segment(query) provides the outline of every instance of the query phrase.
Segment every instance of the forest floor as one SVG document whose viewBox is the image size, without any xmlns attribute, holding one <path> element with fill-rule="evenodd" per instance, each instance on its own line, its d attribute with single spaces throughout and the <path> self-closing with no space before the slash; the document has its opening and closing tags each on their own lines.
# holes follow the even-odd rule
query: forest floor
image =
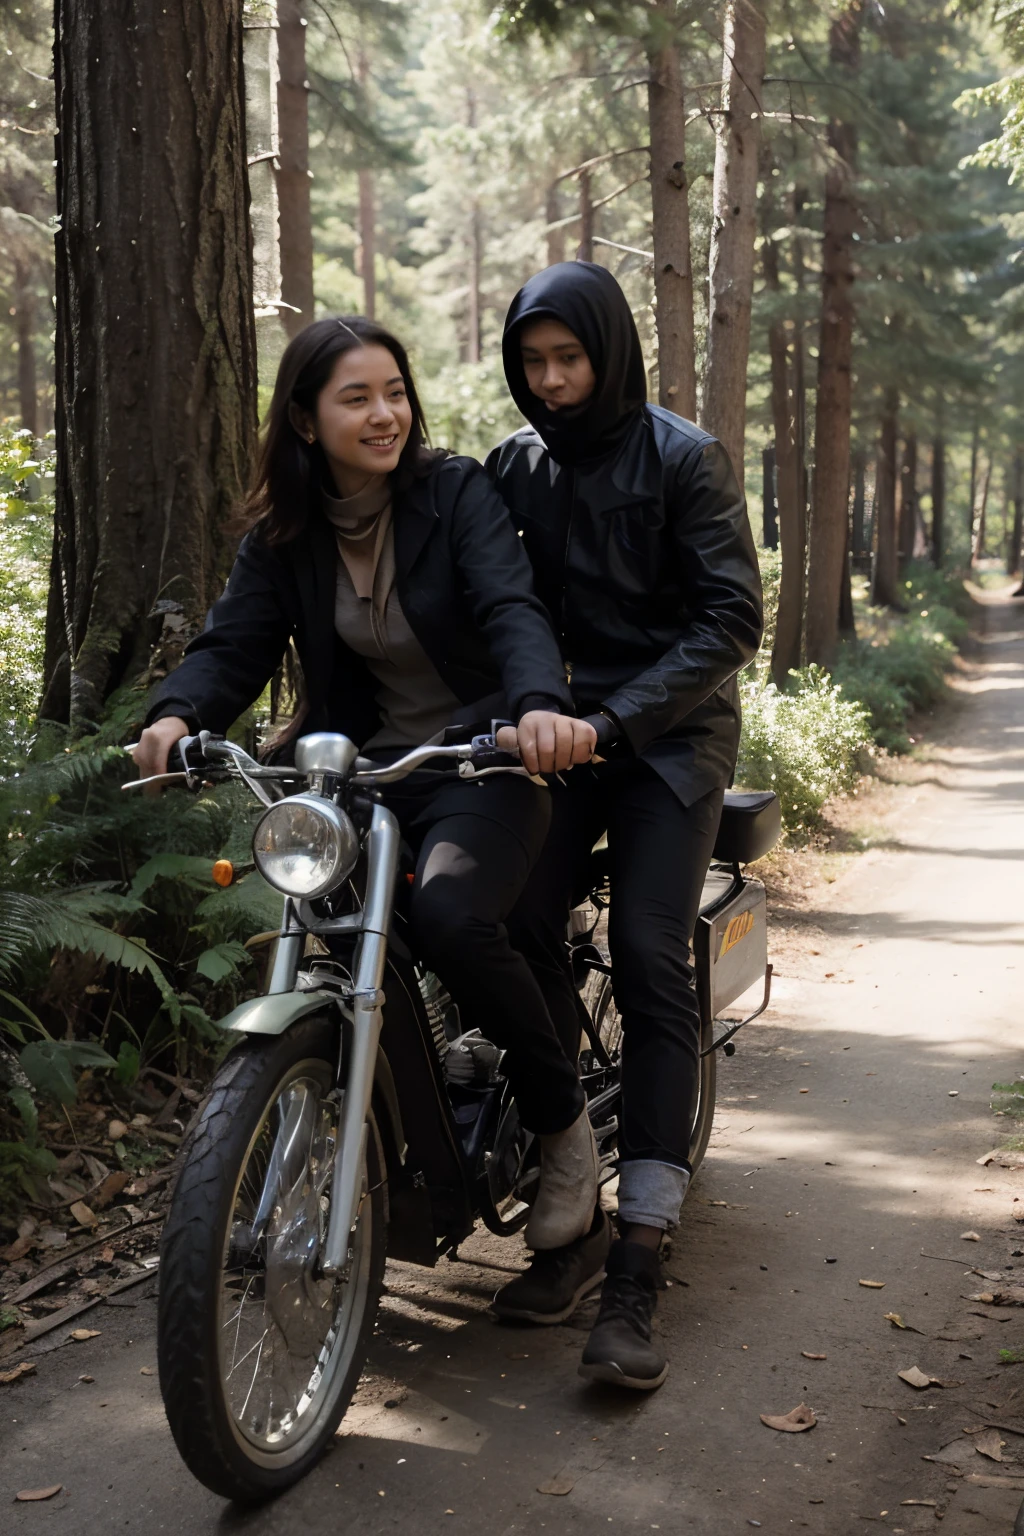
<svg viewBox="0 0 1024 1536">
<path fill-rule="evenodd" d="M 955 677 L 956 702 L 935 719 L 927 745 L 887 783 L 849 807 L 847 842 L 789 859 L 774 872 L 772 947 L 777 976 L 771 1009 L 739 1037 L 736 1057 L 719 1064 L 719 1111 L 709 1155 L 685 1205 L 657 1321 L 673 1367 L 661 1391 L 643 1398 L 585 1386 L 575 1373 L 589 1312 L 563 1327 L 527 1330 L 497 1326 L 487 1311 L 494 1289 L 524 1261 L 521 1245 L 479 1234 L 433 1272 L 391 1265 L 369 1369 L 332 1451 L 299 1487 L 258 1513 L 235 1512 L 194 1483 L 178 1460 L 164 1420 L 155 1373 L 154 1285 L 143 1282 L 83 1317 L 95 1336 L 75 1343 L 59 1328 L 9 1358 L 37 1368 L 0 1392 L 0 1501 L 21 1490 L 63 1485 L 48 1502 L 11 1505 L 6 1531 L 250 1532 L 262 1536 L 293 1531 L 498 1536 L 553 1531 L 770 1532 L 942 1531 L 944 1536 L 1009 1536 L 1024 1493 L 1024 1364 L 1001 1363 L 1000 1352 L 1024 1351 L 1024 1308 L 1009 1303 L 1024 1263 L 1024 1182 L 1014 1154 L 980 1161 L 1016 1128 L 992 1109 L 992 1086 L 1024 1072 L 1020 1026 L 1024 954 L 1024 604 L 981 593 L 978 630 Z M 778 1433 L 759 1420 L 803 1403 L 813 1408 L 818 1424 L 804 1433 Z M 915 1366 L 937 1384 L 915 1389 L 896 1374 Z"/>
</svg>

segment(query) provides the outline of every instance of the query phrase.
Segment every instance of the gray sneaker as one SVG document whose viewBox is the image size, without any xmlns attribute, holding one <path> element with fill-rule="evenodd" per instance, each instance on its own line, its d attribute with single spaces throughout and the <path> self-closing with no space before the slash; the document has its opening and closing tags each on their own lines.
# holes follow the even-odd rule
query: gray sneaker
<svg viewBox="0 0 1024 1536">
<path fill-rule="evenodd" d="M 598 1209 L 589 1232 L 563 1248 L 536 1251 L 528 1268 L 497 1292 L 492 1307 L 497 1316 L 504 1320 L 516 1320 L 544 1325 L 553 1325 L 566 1321 L 588 1293 L 601 1283 L 605 1275 L 605 1260 L 611 1246 L 611 1227 L 608 1217 Z"/>
<path fill-rule="evenodd" d="M 582 1356 L 578 1374 L 585 1378 L 643 1391 L 655 1390 L 664 1382 L 668 1372 L 667 1359 L 652 1342 L 652 1323 L 658 1287 L 658 1260 L 655 1252 L 639 1244 L 618 1240 L 610 1248 L 598 1316 Z"/>
</svg>

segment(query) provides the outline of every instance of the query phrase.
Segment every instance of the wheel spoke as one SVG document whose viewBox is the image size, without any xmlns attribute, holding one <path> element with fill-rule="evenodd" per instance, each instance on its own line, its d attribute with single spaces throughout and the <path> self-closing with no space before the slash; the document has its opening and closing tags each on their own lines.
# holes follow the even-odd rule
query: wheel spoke
<svg viewBox="0 0 1024 1536">
<path fill-rule="evenodd" d="M 238 1433 L 263 1452 L 279 1452 L 315 1428 L 321 1403 L 344 1360 L 350 1359 L 363 1313 L 370 1248 L 370 1202 L 362 1201 L 355 1231 L 353 1271 L 347 1285 L 338 1285 L 317 1274 L 316 1265 L 327 1228 L 336 1135 L 336 1110 L 325 1099 L 326 1083 L 296 1069 L 296 1075 L 282 1084 L 264 1116 L 239 1176 L 235 1203 L 228 1226 L 221 1279 L 219 1328 L 225 1401 Z M 241 1367 L 252 1364 L 248 1381 Z"/>
</svg>

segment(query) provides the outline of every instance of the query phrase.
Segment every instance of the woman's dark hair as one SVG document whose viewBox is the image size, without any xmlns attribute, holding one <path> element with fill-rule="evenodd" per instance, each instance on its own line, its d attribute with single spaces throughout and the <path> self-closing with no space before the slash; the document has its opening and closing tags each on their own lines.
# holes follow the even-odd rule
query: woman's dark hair
<svg viewBox="0 0 1024 1536">
<path fill-rule="evenodd" d="M 395 480 L 399 491 L 427 473 L 437 454 L 427 447 L 427 427 L 404 346 L 383 327 L 362 316 L 326 317 L 311 324 L 291 340 L 280 361 L 273 395 L 264 425 L 261 452 L 254 481 L 242 507 L 242 522 L 268 544 L 281 544 L 295 538 L 305 525 L 312 499 L 329 478 L 325 456 L 319 443 L 308 444 L 291 420 L 292 407 L 314 416 L 318 399 L 342 354 L 363 346 L 381 346 L 390 352 L 398 365 L 412 411 L 412 427 L 399 459 Z"/>
</svg>

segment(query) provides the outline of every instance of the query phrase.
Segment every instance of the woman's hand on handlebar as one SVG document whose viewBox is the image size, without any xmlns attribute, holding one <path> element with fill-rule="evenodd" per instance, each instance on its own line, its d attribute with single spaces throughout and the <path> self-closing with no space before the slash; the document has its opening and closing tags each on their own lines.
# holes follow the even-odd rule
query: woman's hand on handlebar
<svg viewBox="0 0 1024 1536">
<path fill-rule="evenodd" d="M 524 715 L 516 729 L 505 727 L 498 732 L 496 743 L 500 750 L 518 752 L 524 766 L 530 773 L 551 773 L 564 771 L 574 765 L 590 762 L 598 739 L 593 727 L 582 720 L 548 711 L 534 710 Z"/>
<path fill-rule="evenodd" d="M 181 739 L 191 733 L 188 724 L 180 717 L 168 716 L 157 721 L 143 731 L 132 753 L 133 759 L 139 770 L 140 777 L 145 778 L 168 772 L 168 757 L 173 746 Z M 142 793 L 149 793 L 148 787 Z"/>
</svg>

